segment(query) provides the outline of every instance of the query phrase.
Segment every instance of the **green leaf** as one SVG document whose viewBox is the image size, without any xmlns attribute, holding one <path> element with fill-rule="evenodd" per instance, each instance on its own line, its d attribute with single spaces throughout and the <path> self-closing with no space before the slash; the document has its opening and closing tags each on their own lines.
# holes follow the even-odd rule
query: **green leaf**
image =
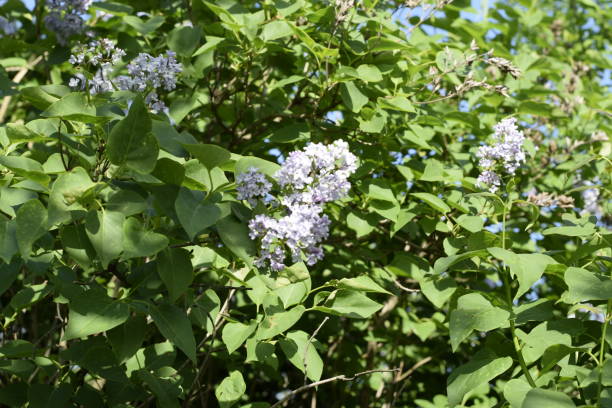
<svg viewBox="0 0 612 408">
<path fill-rule="evenodd" d="M 108 331 L 106 335 L 110 342 L 115 355 L 120 363 L 124 362 L 134 355 L 141 347 L 147 333 L 147 324 L 146 317 L 140 313 L 128 319 L 124 324 L 123 324 Z"/>
<path fill-rule="evenodd" d="M 563 393 L 556 391 L 534 388 L 528 392 L 523 402 L 522 408 L 576 408 L 576 406 L 570 397 Z"/>
<path fill-rule="evenodd" d="M 368 103 L 368 99 L 359 89 L 352 81 L 340 83 L 340 94 L 343 101 L 349 109 L 355 113 L 360 112 L 363 107 Z"/>
<path fill-rule="evenodd" d="M 45 111 L 40 114 L 44 117 L 57 118 L 86 123 L 94 123 L 103 122 L 109 119 L 101 116 L 96 116 L 96 107 L 90 103 L 84 93 L 78 92 L 71 93 L 52 103 Z"/>
<path fill-rule="evenodd" d="M 248 226 L 235 220 L 232 216 L 228 216 L 217 221 L 216 225 L 217 231 L 223 242 L 232 252 L 244 261 L 248 266 L 252 265 L 253 260 L 253 256 L 256 252 L 256 249 L 254 241 L 250 239 Z"/>
<path fill-rule="evenodd" d="M 265 319 L 260 323 L 255 337 L 259 340 L 264 340 L 272 338 L 279 334 L 280 334 L 291 328 L 294 324 L 298 322 L 305 310 L 305 306 L 299 305 L 290 310 L 267 315 Z"/>
<path fill-rule="evenodd" d="M 461 216 L 457 218 L 457 223 L 462 227 L 468 231 L 474 233 L 478 232 L 482 230 L 484 226 L 484 221 L 482 217 L 478 216 L 470 216 L 466 214 L 462 214 Z"/>
<path fill-rule="evenodd" d="M 252 333 L 254 333 L 257 328 L 257 322 L 253 320 L 249 325 L 236 322 L 237 323 L 227 323 L 224 327 L 222 333 L 222 338 L 223 342 L 226 346 L 230 354 L 241 346 Z"/>
<path fill-rule="evenodd" d="M 366 292 L 375 292 L 377 293 L 392 294 L 386 290 L 376 283 L 373 279 L 366 275 L 362 275 L 354 278 L 344 278 L 338 281 L 337 287 L 343 289 L 349 289 L 361 291 Z"/>
<path fill-rule="evenodd" d="M 228 408 L 233 406 L 239 401 L 246 391 L 246 386 L 242 374 L 237 370 L 231 372 L 229 376 L 225 378 L 215 390 L 215 394 L 221 408 Z"/>
<path fill-rule="evenodd" d="M 509 369 L 512 365 L 512 357 L 507 357 L 495 358 L 495 356 L 484 353 L 479 353 L 468 363 L 459 367 L 453 371 L 448 379 L 447 391 L 448 397 L 448 403 L 451 408 L 462 403 L 464 396 L 469 392 L 481 385 L 489 382 Z"/>
<path fill-rule="evenodd" d="M 567 236 L 577 236 L 581 237 L 593 235 L 596 231 L 593 225 L 587 225 L 585 226 L 567 226 L 553 227 L 546 229 L 541 233 L 544 235 L 554 235 L 552 234 Z"/>
<path fill-rule="evenodd" d="M 157 141 L 152 132 L 152 122 L 142 97 L 138 96 L 134 100 L 126 117 L 118 122 L 112 129 L 109 136 L 107 148 L 107 154 L 110 162 L 119 166 L 125 166 L 139 173 L 146 174 L 150 173 L 155 167 L 159 151 Z"/>
<path fill-rule="evenodd" d="M 184 26 L 182 27 L 177 27 L 170 32 L 167 39 L 168 47 L 179 55 L 187 57 L 191 57 L 201 38 L 200 31 L 198 28 Z"/>
<path fill-rule="evenodd" d="M 293 34 L 293 31 L 291 27 L 286 21 L 282 20 L 274 20 L 263 26 L 261 37 L 262 41 L 271 41 L 279 39 Z"/>
<path fill-rule="evenodd" d="M 186 232 L 190 240 L 193 240 L 196 236 L 207 228 L 213 225 L 224 215 L 221 207 L 217 204 L 205 199 L 206 197 L 204 193 L 184 188 L 181 188 L 175 202 L 175 210 L 181 225 Z"/>
<path fill-rule="evenodd" d="M 82 167 L 77 167 L 66 173 L 60 175 L 53 184 L 49 196 L 49 224 L 52 226 L 65 223 L 72 221 L 72 211 L 84 211 L 84 207 L 79 203 L 79 199 L 95 185 L 91 180 L 88 173 Z"/>
<path fill-rule="evenodd" d="M 452 266 L 460 262 L 473 257 L 483 257 L 487 255 L 487 250 L 473 250 L 475 251 L 470 251 L 459 254 L 441 258 L 438 258 L 435 262 L 434 267 L 434 271 L 438 274 L 442 273 L 448 270 Z"/>
<path fill-rule="evenodd" d="M 168 246 L 169 240 L 165 235 L 156 233 L 149 230 L 145 230 L 143 226 L 138 219 L 131 217 L 123 223 L 123 250 L 122 259 L 126 259 L 138 257 L 148 257 L 154 255 Z"/>
<path fill-rule="evenodd" d="M 489 248 L 488 251 L 495 257 L 502 260 L 510 269 L 511 274 L 517 278 L 519 282 L 519 287 L 514 299 L 517 299 L 529 290 L 533 284 L 539 280 L 548 265 L 557 263 L 554 259 L 547 255 L 543 254 L 515 254 L 511 251 L 500 248 Z"/>
<path fill-rule="evenodd" d="M 168 289 L 171 303 L 175 301 L 186 291 L 193 280 L 194 275 L 191 260 L 191 256 L 189 252 L 181 248 L 168 248 L 160 253 L 157 258 L 157 269 L 160 276 L 165 285 Z"/>
<path fill-rule="evenodd" d="M 288 332 L 284 339 L 279 341 L 282 350 L 291 363 L 303 373 L 306 369 L 307 376 L 311 381 L 319 381 L 321 377 L 323 369 L 323 362 L 316 348 L 315 344 L 310 344 L 310 334 L 301 331 Z M 306 362 L 306 368 L 304 366 Z"/>
<path fill-rule="evenodd" d="M 149 305 L 149 312 L 155 324 L 158 328 L 161 334 L 173 344 L 185 353 L 185 354 L 195 365 L 196 359 L 196 344 L 191 324 L 184 310 L 170 304 L 164 303 L 157 305 Z"/>
<path fill-rule="evenodd" d="M 414 113 L 415 109 L 413 105 L 407 97 L 401 96 L 394 96 L 389 98 L 378 98 L 378 105 L 384 109 L 393 110 L 410 113 Z"/>
<path fill-rule="evenodd" d="M 38 162 L 29 158 L 21 156 L 22 157 L 12 156 L 0 156 L 0 165 L 5 166 L 16 174 L 23 177 L 38 183 L 44 186 L 48 185 L 50 179 L 48 175 L 44 174 L 43 166 Z"/>
<path fill-rule="evenodd" d="M 131 6 L 119 3 L 111 2 L 94 2 L 89 8 L 101 10 L 106 13 L 118 16 L 124 16 L 129 15 L 133 13 L 133 9 Z"/>
<path fill-rule="evenodd" d="M 219 146 L 210 144 L 183 144 L 183 146 L 186 150 L 209 170 L 218 167 L 227 162 L 231 159 L 231 153 L 225 149 Z"/>
<path fill-rule="evenodd" d="M 40 201 L 34 199 L 23 204 L 16 213 L 16 235 L 17 245 L 21 254 L 24 259 L 30 258 L 33 244 L 47 232 L 47 225 L 48 221 L 47 210 Z"/>
<path fill-rule="evenodd" d="M 442 213 L 447 213 L 451 210 L 449 206 L 442 200 L 436 196 L 432 194 L 428 193 L 411 193 L 410 195 L 415 197 L 418 199 L 422 200 L 431 207 L 438 211 Z"/>
<path fill-rule="evenodd" d="M 154 16 L 149 19 L 145 22 L 138 17 L 129 15 L 124 17 L 123 16 L 123 20 L 141 34 L 145 36 L 155 31 L 164 23 L 165 19 L 163 16 Z"/>
<path fill-rule="evenodd" d="M 574 303 L 595 300 L 608 300 L 612 298 L 612 280 L 609 276 L 592 272 L 582 268 L 570 267 L 565 272 L 564 278 L 568 288 L 568 292 L 562 297 L 562 301 L 573 304 Z"/>
<path fill-rule="evenodd" d="M 13 256 L 18 253 L 19 249 L 17 243 L 17 229 L 15 220 L 5 221 L 0 219 L 0 257 L 5 263 L 9 264 Z"/>
<path fill-rule="evenodd" d="M 329 308 L 330 312 L 343 316 L 353 318 L 367 318 L 382 308 L 382 305 L 372 300 L 365 295 L 357 291 L 341 289 L 335 292 L 334 296 L 325 304 L 325 308 Z"/>
<path fill-rule="evenodd" d="M 4 264 L 0 264 L 0 295 L 2 295 L 6 290 L 10 288 L 13 283 L 16 279 L 20 271 L 21 266 L 21 262 L 10 263 L 10 261 Z"/>
<path fill-rule="evenodd" d="M 129 316 L 129 308 L 127 304 L 119 300 L 113 299 L 107 296 L 104 290 L 100 288 L 93 289 L 82 291 L 70 298 L 70 303 L 68 321 L 64 337 L 65 340 L 84 337 L 109 330 L 125 322 Z"/>
<path fill-rule="evenodd" d="M 366 82 L 377 82 L 382 81 L 383 78 L 381 73 L 377 66 L 368 64 L 364 64 L 357 67 L 356 71 L 360 79 Z"/>
<path fill-rule="evenodd" d="M 480 294 L 476 293 L 471 293 L 458 298 L 456 309 L 451 312 L 449 328 L 452 350 L 456 351 L 460 343 L 464 340 L 475 330 L 485 332 L 502 327 L 507 326 L 510 313 L 500 308 L 494 306 Z"/>
<path fill-rule="evenodd" d="M 86 234 L 94 248 L 102 264 L 103 268 L 107 268 L 109 263 L 114 259 L 118 258 L 123 249 L 123 225 L 125 218 L 123 214 L 111 211 L 92 211 L 88 213 L 85 223 Z"/>
<path fill-rule="evenodd" d="M 510 404 L 511 408 L 521 408 L 526 395 L 532 388 L 526 380 L 521 378 L 519 379 L 512 379 L 505 384 L 503 392 L 505 398 Z"/>
<path fill-rule="evenodd" d="M 181 389 L 174 383 L 171 380 L 157 377 L 145 369 L 137 370 L 137 377 L 150 388 L 152 392 L 157 398 L 158 407 L 177 408 L 181 408 L 177 397 L 180 395 Z"/>
</svg>

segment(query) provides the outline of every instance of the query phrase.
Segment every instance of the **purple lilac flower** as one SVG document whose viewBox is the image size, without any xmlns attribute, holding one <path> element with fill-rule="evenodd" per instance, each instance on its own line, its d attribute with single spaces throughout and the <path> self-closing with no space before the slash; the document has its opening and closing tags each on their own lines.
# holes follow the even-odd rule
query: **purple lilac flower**
<svg viewBox="0 0 612 408">
<path fill-rule="evenodd" d="M 513 176 L 516 171 L 525 160 L 526 158 L 523 148 L 523 144 L 525 139 L 523 132 L 518 130 L 515 118 L 506 118 L 494 126 L 494 133 L 493 137 L 495 144 L 481 146 L 477 154 L 479 158 L 479 167 L 483 170 L 478 179 L 477 185 L 484 184 L 488 185 L 490 192 L 494 193 L 501 187 L 501 177 L 497 171 L 501 171 Z"/>
<path fill-rule="evenodd" d="M 251 167 L 244 173 L 239 174 L 236 179 L 237 191 L 238 193 L 237 198 L 240 200 L 247 200 L 252 207 L 256 206 L 260 199 L 265 198 L 272 188 L 272 184 L 266 179 L 265 175 L 260 172 L 255 167 Z"/>
<path fill-rule="evenodd" d="M 306 204 L 322 204 L 343 198 L 347 195 L 350 185 L 348 178 L 356 169 L 356 158 L 348 149 L 348 144 L 342 140 L 338 140 L 327 146 L 317 143 L 311 143 L 302 151 L 295 151 L 290 154 L 276 174 L 279 183 L 284 193 L 280 201 L 285 205 Z"/>
<path fill-rule="evenodd" d="M 261 249 L 259 258 L 255 262 L 256 266 L 261 267 L 269 266 L 274 270 L 278 271 L 285 268 L 286 250 L 288 250 L 292 262 L 299 262 L 304 253 L 307 265 L 312 265 L 323 258 L 323 251 L 319 244 L 328 237 L 330 220 L 326 215 L 321 215 L 322 209 L 317 206 L 298 205 L 291 208 L 288 214 L 277 219 L 264 215 L 257 215 L 249 223 L 251 239 L 260 239 Z"/>
<path fill-rule="evenodd" d="M 281 189 L 278 202 L 273 202 L 276 216 L 261 214 L 255 216 L 249 223 L 251 239 L 259 240 L 260 248 L 259 256 L 255 263 L 257 267 L 269 267 L 277 272 L 286 267 L 285 262 L 288 258 L 294 263 L 303 260 L 311 266 L 323 258 L 324 253 L 320 243 L 329 236 L 330 219 L 323 213 L 323 204 L 346 197 L 350 188 L 349 176 L 355 172 L 357 159 L 348 149 L 348 145 L 345 141 L 339 140 L 330 145 L 311 143 L 302 150 L 291 152 L 275 176 Z M 271 185 L 264 177 L 253 168 L 237 177 L 238 198 L 256 202 L 258 198 L 268 195 Z"/>
</svg>

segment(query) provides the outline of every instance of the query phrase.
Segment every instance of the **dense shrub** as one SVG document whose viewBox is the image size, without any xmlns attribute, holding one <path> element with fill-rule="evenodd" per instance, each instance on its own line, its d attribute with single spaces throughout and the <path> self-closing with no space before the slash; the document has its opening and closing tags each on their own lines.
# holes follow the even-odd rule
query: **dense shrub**
<svg viewBox="0 0 612 408">
<path fill-rule="evenodd" d="M 612 407 L 612 299 L 610 213 L 610 10 L 600 0 L 483 2 L 473 9 L 465 0 L 261 1 L 143 0 L 110 2 L 39 0 L 33 5 L 11 0 L 0 2 L 0 316 L 0 405 L 15 407 L 364 407 Z"/>
</svg>

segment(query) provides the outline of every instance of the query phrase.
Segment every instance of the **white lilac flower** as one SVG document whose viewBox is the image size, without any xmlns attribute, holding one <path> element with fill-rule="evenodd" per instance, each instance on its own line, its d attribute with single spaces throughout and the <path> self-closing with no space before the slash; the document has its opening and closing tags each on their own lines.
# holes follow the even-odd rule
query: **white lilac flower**
<svg viewBox="0 0 612 408">
<path fill-rule="evenodd" d="M 323 258 L 323 251 L 319 243 L 328 237 L 330 220 L 326 215 L 321 215 L 322 209 L 317 206 L 298 205 L 291 208 L 288 214 L 277 219 L 264 215 L 257 215 L 249 223 L 251 239 L 260 239 L 260 255 L 255 264 L 259 267 L 269 266 L 274 270 L 279 271 L 286 267 L 285 260 L 289 256 L 292 262 L 300 262 L 303 254 L 308 265 L 312 265 Z"/>
<path fill-rule="evenodd" d="M 479 159 L 479 167 L 483 170 L 478 179 L 478 185 L 484 184 L 488 185 L 491 192 L 496 192 L 501 185 L 501 180 L 500 171 L 510 175 L 514 175 L 521 164 L 525 162 L 526 156 L 522 146 L 525 140 L 523 132 L 518 130 L 515 118 L 506 118 L 494 126 L 494 133 L 493 138 L 495 142 L 493 145 L 485 145 L 480 147 L 477 156 Z"/>
<path fill-rule="evenodd" d="M 348 144 L 342 140 L 338 140 L 327 146 L 317 143 L 311 143 L 302 151 L 295 151 L 290 154 L 276 174 L 279 183 L 284 193 L 281 201 L 284 205 L 305 204 L 321 204 L 340 199 L 346 196 L 350 187 L 348 178 L 356 169 L 356 158 L 348 149 Z"/>
<path fill-rule="evenodd" d="M 285 261 L 289 259 L 293 262 L 305 261 L 309 265 L 313 265 L 325 256 L 320 243 L 329 236 L 330 219 L 323 213 L 323 204 L 346 197 L 350 188 L 348 177 L 355 172 L 357 159 L 348 149 L 348 145 L 345 141 L 339 140 L 330 145 L 311 143 L 302 150 L 290 153 L 275 176 L 281 191 L 278 201 L 273 201 L 270 212 L 274 212 L 276 216 L 261 214 L 255 216 L 249 223 L 251 239 L 259 240 L 260 247 L 259 258 L 255 261 L 258 267 L 269 267 L 277 271 L 285 268 Z M 237 176 L 238 199 L 247 199 L 254 206 L 260 198 L 268 196 L 272 185 L 265 177 L 254 169 Z"/>
<path fill-rule="evenodd" d="M 272 187 L 272 184 L 266 179 L 265 175 L 259 172 L 257 168 L 251 167 L 245 172 L 240 174 L 236 177 L 237 193 L 237 198 L 240 200 L 247 200 L 252 207 L 256 206 L 260 199 L 266 198 Z"/>
<path fill-rule="evenodd" d="M 157 89 L 162 88 L 167 91 L 175 90 L 176 84 L 177 76 L 182 70 L 182 65 L 176 61 L 176 54 L 171 51 L 167 51 L 166 56 L 160 55 L 157 58 L 145 53 L 140 53 L 135 59 L 131 61 L 127 68 L 130 76 L 122 79 L 122 86 L 127 90 L 132 90 L 143 91 L 149 88 Z"/>
</svg>

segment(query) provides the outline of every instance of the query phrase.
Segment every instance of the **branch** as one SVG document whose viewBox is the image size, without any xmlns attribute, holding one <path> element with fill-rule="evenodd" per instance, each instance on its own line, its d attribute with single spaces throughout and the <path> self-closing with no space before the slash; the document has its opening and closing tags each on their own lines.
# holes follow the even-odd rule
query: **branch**
<svg viewBox="0 0 612 408">
<path fill-rule="evenodd" d="M 17 84 L 24 78 L 28 71 L 32 69 L 35 66 L 43 59 L 43 55 L 41 55 L 30 61 L 27 65 L 21 68 L 17 73 L 11 81 Z M 4 98 L 0 107 L 0 123 L 4 123 L 5 116 L 9 106 L 12 96 L 10 95 Z"/>
<path fill-rule="evenodd" d="M 322 380 L 312 383 L 305 385 L 294 390 L 289 393 L 283 398 L 276 403 L 269 408 L 278 408 L 284 403 L 288 400 L 305 391 L 312 388 L 325 384 L 332 382 L 339 381 L 352 381 L 361 376 L 375 373 L 380 372 L 395 372 L 399 370 L 396 368 L 394 369 L 380 369 L 370 370 L 354 374 L 353 376 L 349 377 L 345 375 L 340 375 Z"/>
</svg>

